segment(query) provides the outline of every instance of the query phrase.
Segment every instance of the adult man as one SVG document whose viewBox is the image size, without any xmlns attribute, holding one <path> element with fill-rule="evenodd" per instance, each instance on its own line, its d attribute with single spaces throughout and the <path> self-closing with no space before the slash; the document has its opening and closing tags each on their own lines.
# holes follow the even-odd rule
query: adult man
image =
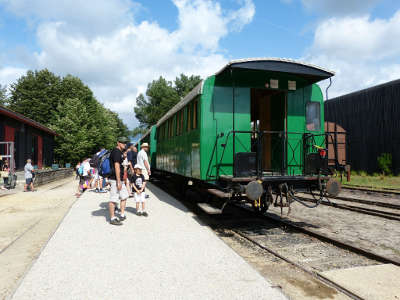
<svg viewBox="0 0 400 300">
<path fill-rule="evenodd" d="M 131 172 L 131 176 L 132 175 L 134 174 L 134 170 L 133 168 L 137 163 L 137 157 L 138 153 L 137 152 L 137 148 L 133 145 L 135 144 L 129 143 L 131 144 L 128 144 L 129 149 L 127 153 L 127 156 L 129 164 L 129 168 Z"/>
<path fill-rule="evenodd" d="M 142 171 L 146 181 L 148 181 L 151 174 L 150 166 L 147 153 L 145 153 L 149 150 L 149 146 L 148 143 L 143 143 L 140 148 L 141 148 L 137 156 L 137 163 L 142 169 Z"/>
<path fill-rule="evenodd" d="M 33 193 L 34 189 L 33 182 L 33 177 L 34 169 L 31 163 L 32 162 L 31 159 L 28 159 L 26 164 L 24 167 L 25 178 L 26 182 L 24 188 L 24 192 L 28 192 L 27 187 L 28 189 L 28 185 Z"/>
<path fill-rule="evenodd" d="M 115 225 L 122 225 L 121 221 L 126 220 L 125 213 L 126 201 L 129 196 L 126 186 L 123 182 L 123 169 L 122 165 L 123 159 L 123 151 L 125 150 L 128 139 L 125 137 L 119 137 L 117 143 L 117 147 L 111 152 L 110 157 L 110 161 L 111 167 L 114 171 L 109 178 L 111 188 L 110 193 L 109 209 L 110 217 L 110 224 Z M 120 218 L 115 217 L 115 203 L 118 203 L 118 200 L 120 200 Z"/>
</svg>

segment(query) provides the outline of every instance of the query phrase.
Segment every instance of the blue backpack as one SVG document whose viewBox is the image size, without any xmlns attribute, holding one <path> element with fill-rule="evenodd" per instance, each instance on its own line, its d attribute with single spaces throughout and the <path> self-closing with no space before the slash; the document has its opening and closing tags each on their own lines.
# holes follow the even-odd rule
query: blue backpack
<svg viewBox="0 0 400 300">
<path fill-rule="evenodd" d="M 112 167 L 110 157 L 111 152 L 110 151 L 106 151 L 100 158 L 99 167 L 99 175 L 103 177 L 108 177 L 112 175 L 114 171 L 113 169 L 113 165 Z"/>
<path fill-rule="evenodd" d="M 79 176 L 83 176 L 84 169 L 83 162 L 78 169 L 78 172 Z"/>
</svg>

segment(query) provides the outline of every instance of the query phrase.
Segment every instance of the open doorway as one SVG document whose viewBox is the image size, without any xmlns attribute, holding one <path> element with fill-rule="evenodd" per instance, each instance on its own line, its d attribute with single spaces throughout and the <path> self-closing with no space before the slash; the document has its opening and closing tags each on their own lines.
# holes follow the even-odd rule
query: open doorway
<svg viewBox="0 0 400 300">
<path fill-rule="evenodd" d="M 263 172 L 273 172 L 277 170 L 281 170 L 282 166 L 284 147 L 286 147 L 283 143 L 284 139 L 280 133 L 271 133 L 274 132 L 281 132 L 285 130 L 286 110 L 286 92 L 282 91 L 262 89 L 251 89 L 251 121 L 252 131 L 268 131 L 263 135 L 262 144 L 262 151 L 261 155 Z M 252 138 L 252 152 L 256 152 L 256 142 L 257 137 L 255 134 Z"/>
</svg>

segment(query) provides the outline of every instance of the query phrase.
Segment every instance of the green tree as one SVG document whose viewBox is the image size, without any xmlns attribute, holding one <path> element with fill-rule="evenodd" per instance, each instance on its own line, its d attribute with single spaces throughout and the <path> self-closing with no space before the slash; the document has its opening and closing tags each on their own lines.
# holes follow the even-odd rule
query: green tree
<svg viewBox="0 0 400 300">
<path fill-rule="evenodd" d="M 0 105 L 4 105 L 3 106 L 7 105 L 8 100 L 7 93 L 7 86 L 2 86 L 0 83 Z"/>
<path fill-rule="evenodd" d="M 54 120 L 54 124 L 49 126 L 59 134 L 55 139 L 57 146 L 55 149 L 56 160 L 62 163 L 65 162 L 76 162 L 82 160 L 82 158 L 89 156 L 94 146 L 93 140 L 90 136 L 94 134 L 93 132 L 94 128 L 87 127 L 90 116 L 82 102 L 77 98 L 68 98 L 63 101 L 63 104 L 60 103 L 57 109 L 61 114 Z"/>
<path fill-rule="evenodd" d="M 136 99 L 136 106 L 134 109 L 137 118 L 143 127 L 149 127 L 157 122 L 169 108 L 173 107 L 179 100 L 178 94 L 174 88 L 171 81 L 168 81 L 161 76 L 158 80 L 154 80 L 148 85 L 145 98 L 143 94 L 140 94 Z"/>
<path fill-rule="evenodd" d="M 201 77 L 199 76 L 192 75 L 189 77 L 181 73 L 180 77 L 176 77 L 175 82 L 175 89 L 177 92 L 180 98 L 184 98 L 189 92 L 201 82 Z"/>
<path fill-rule="evenodd" d="M 110 148 L 114 147 L 118 136 L 127 135 L 128 131 L 126 126 L 117 114 L 107 109 L 95 98 L 91 89 L 87 86 L 77 77 L 70 75 L 60 78 L 46 69 L 38 71 L 29 71 L 15 83 L 11 85 L 9 102 L 10 108 L 56 130 L 59 135 L 56 139 L 55 154 L 58 162 L 75 162 L 80 159 L 90 156 L 101 148 Z"/>
<path fill-rule="evenodd" d="M 174 82 L 168 81 L 162 77 L 149 83 L 146 92 L 146 97 L 141 93 L 136 99 L 136 105 L 134 108 L 135 115 L 139 122 L 139 130 L 148 128 L 157 123 L 158 120 L 169 110 L 191 91 L 201 80 L 201 77 L 193 75 L 189 77 L 181 73 L 180 77 L 177 77 Z"/>
<path fill-rule="evenodd" d="M 142 135 L 147 132 L 148 129 L 139 127 L 137 127 L 132 130 L 130 135 L 133 137 L 136 137 L 138 135 Z"/>
<path fill-rule="evenodd" d="M 11 84 L 10 89 L 9 108 L 24 115 L 45 125 L 50 125 L 52 119 L 56 117 L 54 113 L 57 109 L 60 98 L 60 89 L 61 79 L 46 69 L 38 71 L 28 71 L 27 74 L 18 79 L 16 83 Z"/>
</svg>

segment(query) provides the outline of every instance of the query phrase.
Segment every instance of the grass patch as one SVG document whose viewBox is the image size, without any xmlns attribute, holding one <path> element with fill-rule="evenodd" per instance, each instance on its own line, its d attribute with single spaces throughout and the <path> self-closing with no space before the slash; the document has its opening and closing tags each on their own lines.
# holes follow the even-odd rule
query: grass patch
<svg viewBox="0 0 400 300">
<path fill-rule="evenodd" d="M 365 173 L 355 174 L 352 171 L 351 177 L 351 181 L 348 183 L 344 177 L 342 184 L 346 186 L 360 186 L 368 188 L 381 189 L 396 189 L 400 190 L 400 176 L 384 176 L 379 174 L 369 175 Z"/>
</svg>

